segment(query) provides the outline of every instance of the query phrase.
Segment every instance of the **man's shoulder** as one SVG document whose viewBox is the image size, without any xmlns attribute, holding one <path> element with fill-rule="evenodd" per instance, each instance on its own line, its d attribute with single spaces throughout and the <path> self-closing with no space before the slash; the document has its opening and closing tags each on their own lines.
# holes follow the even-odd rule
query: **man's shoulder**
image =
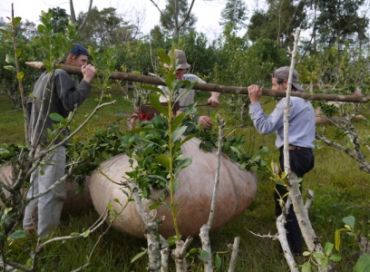
<svg viewBox="0 0 370 272">
<path fill-rule="evenodd" d="M 187 74 L 184 74 L 183 79 L 186 80 L 200 82 L 204 83 L 204 82 L 201 78 L 194 74 L 189 73 L 185 73 Z"/>
<path fill-rule="evenodd" d="M 64 70 L 59 68 L 55 70 L 55 75 L 58 76 L 71 76 Z"/>
</svg>

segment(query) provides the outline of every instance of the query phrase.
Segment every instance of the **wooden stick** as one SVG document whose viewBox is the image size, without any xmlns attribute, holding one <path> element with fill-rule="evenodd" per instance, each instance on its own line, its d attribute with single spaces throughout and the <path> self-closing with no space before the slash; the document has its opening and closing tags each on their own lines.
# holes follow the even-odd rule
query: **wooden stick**
<svg viewBox="0 0 370 272">
<path fill-rule="evenodd" d="M 301 98 L 309 100 L 340 101 L 343 102 L 366 103 L 370 101 L 370 96 L 350 95 L 322 94 L 314 94 L 302 92 L 295 92 L 297 91 L 291 93 L 291 96 L 301 97 Z M 248 94 L 247 87 L 229 86 L 210 83 L 195 83 L 193 89 L 201 91 L 214 92 L 236 94 Z M 122 72 L 116 72 L 113 72 L 110 78 L 116 80 L 123 80 L 144 83 L 154 85 L 159 85 L 164 86 L 165 82 L 161 79 L 156 77 L 139 74 Z M 269 89 L 263 88 L 263 92 L 262 92 L 264 96 L 279 97 L 285 97 L 285 92 L 280 92 Z M 77 74 L 81 74 L 80 68 L 73 66 L 61 64 L 58 67 L 65 70 L 70 73 Z M 43 69 L 43 63 L 35 61 L 31 61 L 25 64 L 33 68 L 39 69 Z"/>
</svg>

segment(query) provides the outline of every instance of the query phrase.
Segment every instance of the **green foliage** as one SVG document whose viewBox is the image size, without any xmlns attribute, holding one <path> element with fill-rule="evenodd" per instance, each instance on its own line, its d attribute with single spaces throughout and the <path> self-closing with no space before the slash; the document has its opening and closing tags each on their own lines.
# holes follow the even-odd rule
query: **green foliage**
<svg viewBox="0 0 370 272">
<path fill-rule="evenodd" d="M 299 63 L 297 67 L 302 82 L 311 83 L 317 86 L 314 89 L 315 92 L 331 93 L 338 94 L 344 94 L 348 95 L 353 93 L 358 88 L 362 90 L 365 94 L 370 85 L 370 79 L 368 71 L 369 64 L 369 60 L 363 56 L 361 50 L 352 49 L 352 47 L 343 45 L 341 50 L 335 47 L 331 47 L 325 48 L 317 52 L 313 52 L 308 56 L 304 57 Z M 315 84 L 320 82 L 319 87 Z"/>
<path fill-rule="evenodd" d="M 244 2 L 240 0 L 228 0 L 223 10 L 222 11 L 221 15 L 222 19 L 221 21 L 221 25 L 231 25 L 232 30 L 239 30 L 239 29 L 244 27 L 245 25 L 245 20 L 247 19 L 246 12 L 246 6 Z"/>
<path fill-rule="evenodd" d="M 33 45 L 36 30 L 34 24 L 29 22 L 22 22 L 21 17 L 15 17 L 14 21 L 10 21 L 6 24 L 0 25 L 0 92 L 5 92 L 11 100 L 15 107 L 20 108 L 21 104 L 20 94 L 18 88 L 17 78 L 22 79 L 26 94 L 30 91 L 36 73 L 30 68 L 25 65 L 24 62 L 35 58 L 35 53 Z M 19 61 L 20 69 L 20 73 L 16 74 L 15 56 Z M 13 38 L 16 42 L 17 49 L 14 53 L 13 46 Z M 27 73 L 27 77 L 23 76 Z"/>
<path fill-rule="evenodd" d="M 305 8 L 307 4 L 306 1 L 270 0 L 272 1 L 268 1 L 269 6 L 266 12 L 258 10 L 253 14 L 250 20 L 250 23 L 247 34 L 250 40 L 255 41 L 262 38 L 274 40 L 283 48 L 286 48 L 293 45 L 293 40 L 292 33 L 295 28 L 307 29 Z"/>
<path fill-rule="evenodd" d="M 97 7 L 93 7 L 89 13 L 80 13 L 78 17 L 78 25 L 81 25 L 86 18 L 86 16 L 89 16 L 83 29 L 80 34 L 80 40 L 87 44 L 97 47 L 105 48 L 114 45 L 118 45 L 126 42 L 132 39 L 136 30 L 134 26 L 126 21 L 122 17 L 118 15 L 115 8 L 111 7 L 100 10 L 99 11 Z"/>
<path fill-rule="evenodd" d="M 186 17 L 189 9 L 187 0 L 177 0 L 175 1 L 171 0 L 167 0 L 166 6 L 160 16 L 160 22 L 165 31 L 168 35 L 172 35 L 174 30 L 177 31 L 182 35 L 192 30 L 193 30 L 195 22 L 196 22 L 196 18 L 190 13 L 188 17 Z M 179 25 L 185 18 L 187 19 L 181 29 L 176 29 Z"/>
<path fill-rule="evenodd" d="M 65 31 L 59 32 L 60 28 L 55 26 L 54 18 L 54 14 L 51 12 L 46 13 L 42 11 L 41 20 L 41 24 L 37 28 L 39 35 L 35 38 L 35 42 L 39 49 L 39 55 L 42 59 L 46 70 L 50 71 L 54 68 L 55 64 L 61 62 L 64 58 L 66 54 L 72 46 L 73 41 L 75 41 L 77 37 L 75 26 L 71 25 L 66 26 Z"/>
<path fill-rule="evenodd" d="M 353 271 L 356 272 L 368 272 L 370 269 L 370 254 L 364 254 L 362 255 L 361 255 L 356 263 L 356 264 Z"/>
<path fill-rule="evenodd" d="M 248 153 L 245 149 L 246 143 L 246 137 L 239 135 L 234 136 L 229 136 L 224 138 L 223 143 L 222 150 L 223 154 L 227 155 L 230 159 L 239 164 L 241 168 L 246 170 L 257 169 L 261 170 L 266 168 L 267 164 L 263 157 L 268 151 L 268 147 L 261 147 L 256 153 L 252 155 Z M 192 131 L 193 135 L 201 140 L 200 149 L 207 151 L 214 151 L 217 147 L 217 135 L 216 131 L 210 130 L 205 130 L 198 127 Z"/>
<path fill-rule="evenodd" d="M 308 261 L 303 264 L 302 269 L 303 272 L 307 272 L 316 271 L 312 268 L 317 266 L 318 270 L 324 269 L 322 270 L 326 270 L 328 269 L 331 262 L 339 262 L 341 261 L 341 257 L 333 252 L 334 245 L 331 243 L 326 243 L 324 247 L 324 248 L 323 252 L 314 252 L 312 253 L 307 251 L 303 253 L 303 256 L 308 257 Z"/>
<path fill-rule="evenodd" d="M 320 40 L 322 44 L 325 44 L 330 47 L 336 44 L 343 45 L 353 34 L 357 34 L 357 40 L 361 43 L 367 39 L 366 30 L 369 21 L 365 16 L 361 16 L 358 12 L 359 8 L 364 2 L 364 0 L 329 0 L 331 1 L 321 0 L 316 2 L 319 13 L 316 24 L 316 27 L 320 36 Z"/>
<path fill-rule="evenodd" d="M 135 160 L 137 164 L 133 171 L 126 174 L 138 184 L 143 193 L 144 197 L 148 198 L 150 194 L 150 189 L 166 189 L 168 185 L 168 176 L 169 162 L 170 158 L 168 154 L 168 126 L 167 119 L 160 115 L 157 115 L 156 117 L 149 121 L 140 122 L 139 127 L 134 130 L 122 138 L 122 144 L 126 150 L 127 155 Z"/>
<path fill-rule="evenodd" d="M 56 33 L 60 32 L 61 33 L 67 31 L 69 22 L 69 16 L 66 12 L 66 10 L 58 7 L 56 8 L 49 8 L 48 13 L 52 14 L 51 15 L 51 23 L 53 27 L 53 31 Z"/>
<path fill-rule="evenodd" d="M 125 151 L 124 147 L 121 143 L 121 137 L 123 136 L 123 132 L 119 130 L 119 126 L 113 125 L 108 127 L 105 129 L 101 129 L 97 131 L 95 135 L 88 139 L 84 141 L 79 140 L 73 142 L 68 145 L 67 150 L 68 150 L 67 154 L 68 156 L 66 161 L 70 162 L 78 161 L 79 162 L 73 170 L 72 175 L 75 180 L 80 181 L 84 181 L 86 176 L 94 170 L 104 161 L 110 158 L 115 155 L 126 152 Z"/>
<path fill-rule="evenodd" d="M 313 271 L 314 266 L 318 271 L 322 269 L 328 269 L 330 265 L 334 263 L 338 263 L 342 261 L 341 253 L 344 253 L 341 249 L 341 245 L 342 241 L 341 234 L 345 234 L 352 238 L 356 243 L 360 243 L 361 237 L 360 231 L 356 229 L 356 220 L 353 215 L 342 218 L 342 222 L 344 223 L 344 227 L 340 228 L 335 231 L 335 238 L 334 244 L 327 242 L 322 253 L 320 252 L 304 252 L 303 255 L 309 259 L 304 263 L 302 267 L 302 271 L 307 272 Z M 362 252 L 357 260 L 353 271 L 367 271 L 368 268 L 370 268 L 370 260 L 369 256 L 366 252 Z M 335 254 L 334 250 L 337 252 Z"/>
<path fill-rule="evenodd" d="M 12 144 L 6 144 L 2 143 L 4 144 L 0 144 L 0 165 L 9 162 L 13 160 L 18 156 L 20 152 L 24 147 L 20 145 Z"/>
</svg>

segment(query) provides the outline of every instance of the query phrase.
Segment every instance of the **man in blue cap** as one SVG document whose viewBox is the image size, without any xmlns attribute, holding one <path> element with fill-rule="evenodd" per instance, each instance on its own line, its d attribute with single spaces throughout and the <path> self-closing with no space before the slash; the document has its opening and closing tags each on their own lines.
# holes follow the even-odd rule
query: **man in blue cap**
<svg viewBox="0 0 370 272">
<path fill-rule="evenodd" d="M 32 101 L 28 104 L 29 113 L 28 134 L 29 145 L 37 150 L 38 153 L 51 144 L 59 144 L 62 138 L 58 138 L 54 142 L 50 143 L 47 137 L 47 130 L 52 128 L 54 123 L 49 114 L 55 113 L 65 117 L 84 101 L 88 97 L 91 88 L 90 84 L 96 73 L 95 67 L 88 63 L 89 53 L 81 44 L 75 44 L 66 57 L 65 64 L 81 68 L 82 80 L 76 85 L 70 74 L 61 69 L 57 69 L 54 74 L 44 71 L 35 83 L 31 97 Z M 45 156 L 42 162 L 31 175 L 31 186 L 26 197 L 30 201 L 26 207 L 23 220 L 23 228 L 30 233 L 36 231 L 40 237 L 45 237 L 53 229 L 59 225 L 64 200 L 66 197 L 66 191 L 65 184 L 62 178 L 65 174 L 66 154 L 66 150 L 65 145 L 60 145 Z M 64 136 L 68 135 L 68 131 L 64 130 L 60 133 Z"/>
</svg>

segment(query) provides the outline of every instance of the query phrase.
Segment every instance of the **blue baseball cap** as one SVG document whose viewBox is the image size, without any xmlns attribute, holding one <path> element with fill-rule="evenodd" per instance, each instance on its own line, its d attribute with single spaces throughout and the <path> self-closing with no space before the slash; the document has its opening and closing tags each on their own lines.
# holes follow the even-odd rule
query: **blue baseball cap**
<svg viewBox="0 0 370 272">
<path fill-rule="evenodd" d="M 76 56 L 82 55 L 89 56 L 87 49 L 80 44 L 78 43 L 73 46 L 73 47 L 70 51 L 70 53 Z"/>
</svg>

